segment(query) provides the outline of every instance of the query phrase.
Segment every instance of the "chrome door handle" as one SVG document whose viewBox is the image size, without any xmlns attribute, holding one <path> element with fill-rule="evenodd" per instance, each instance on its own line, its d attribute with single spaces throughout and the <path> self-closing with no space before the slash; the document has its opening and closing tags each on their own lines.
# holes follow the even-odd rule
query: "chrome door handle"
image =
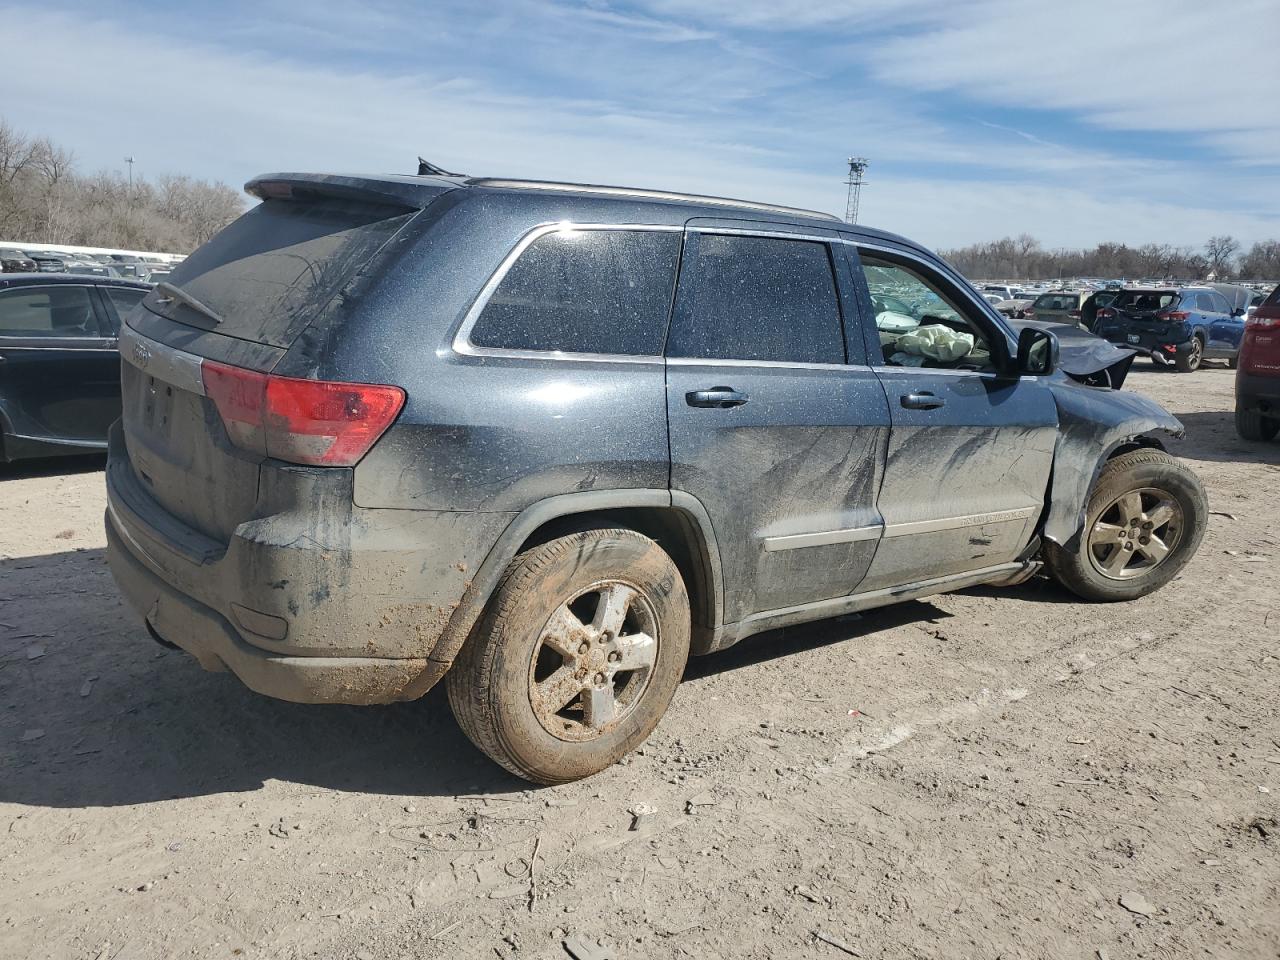
<svg viewBox="0 0 1280 960">
<path fill-rule="evenodd" d="M 749 399 L 749 395 L 744 392 L 737 391 L 730 387 L 718 386 L 709 389 L 687 392 L 686 401 L 689 406 L 695 407 L 723 409 L 744 405 Z"/>
<path fill-rule="evenodd" d="M 907 409 L 927 410 L 939 408 L 945 406 L 945 399 L 925 391 L 902 395 L 900 399 L 901 406 Z"/>
</svg>

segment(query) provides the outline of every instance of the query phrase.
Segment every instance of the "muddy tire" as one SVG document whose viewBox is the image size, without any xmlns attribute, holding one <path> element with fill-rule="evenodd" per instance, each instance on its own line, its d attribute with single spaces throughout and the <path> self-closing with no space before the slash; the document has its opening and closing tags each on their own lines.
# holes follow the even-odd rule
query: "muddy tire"
<svg viewBox="0 0 1280 960">
<path fill-rule="evenodd" d="M 1257 411 L 1244 410 L 1237 407 L 1235 414 L 1235 425 L 1238 435 L 1243 439 L 1249 441 L 1268 441 L 1273 439 L 1280 430 L 1280 419 L 1266 417 Z"/>
<path fill-rule="evenodd" d="M 1198 478 L 1185 466 L 1163 451 L 1144 449 L 1119 456 L 1105 464 L 1088 502 L 1084 527 L 1075 550 L 1068 550 L 1052 542 L 1045 543 L 1044 557 L 1048 570 L 1062 585 L 1084 599 L 1106 602 L 1133 600 L 1153 592 L 1171 580 L 1195 554 L 1207 524 L 1207 499 Z"/>
<path fill-rule="evenodd" d="M 609 767 L 642 743 L 664 715 L 683 674 L 690 643 L 690 604 L 683 579 L 673 561 L 654 541 L 628 529 L 597 529 L 567 535 L 525 551 L 511 562 L 481 619 L 445 679 L 449 700 L 461 729 L 476 746 L 510 772 L 537 783 L 556 784 L 584 778 Z"/>
<path fill-rule="evenodd" d="M 1198 335 L 1191 339 L 1191 349 L 1186 353 L 1179 353 L 1175 355 L 1174 362 L 1178 372 L 1193 372 L 1201 366 L 1204 350 L 1204 344 Z"/>
</svg>

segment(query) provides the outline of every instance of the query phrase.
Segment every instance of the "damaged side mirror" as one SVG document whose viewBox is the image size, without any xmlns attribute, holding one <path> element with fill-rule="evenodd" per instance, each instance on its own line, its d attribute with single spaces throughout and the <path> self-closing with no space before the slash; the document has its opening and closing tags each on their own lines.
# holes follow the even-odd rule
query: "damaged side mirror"
<svg viewBox="0 0 1280 960">
<path fill-rule="evenodd" d="M 1058 367 L 1060 347 L 1056 335 L 1048 331 L 1032 328 L 1024 328 L 1019 335 L 1017 349 L 1017 370 L 1020 375 L 1046 376 L 1053 373 Z"/>
</svg>

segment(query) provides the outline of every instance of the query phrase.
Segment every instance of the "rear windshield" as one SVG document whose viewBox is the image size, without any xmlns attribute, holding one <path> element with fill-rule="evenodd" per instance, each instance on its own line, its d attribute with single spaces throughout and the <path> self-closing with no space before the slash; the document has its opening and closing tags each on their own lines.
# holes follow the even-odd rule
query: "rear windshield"
<svg viewBox="0 0 1280 960">
<path fill-rule="evenodd" d="M 1034 301 L 1034 307 L 1049 310 L 1073 310 L 1079 307 L 1079 295 L 1066 293 L 1050 293 L 1041 295 Z"/>
<path fill-rule="evenodd" d="M 1120 293 L 1111 305 L 1117 309 L 1133 311 L 1154 311 L 1171 309 L 1178 304 L 1179 296 L 1176 291 L 1135 291 L 1127 290 Z"/>
<path fill-rule="evenodd" d="M 402 209 L 329 198 L 267 199 L 233 223 L 175 267 L 162 282 L 179 288 L 207 311 L 159 288 L 146 298 L 145 307 L 162 316 L 224 335 L 287 348 L 304 328 L 363 265 L 414 215 Z"/>
</svg>

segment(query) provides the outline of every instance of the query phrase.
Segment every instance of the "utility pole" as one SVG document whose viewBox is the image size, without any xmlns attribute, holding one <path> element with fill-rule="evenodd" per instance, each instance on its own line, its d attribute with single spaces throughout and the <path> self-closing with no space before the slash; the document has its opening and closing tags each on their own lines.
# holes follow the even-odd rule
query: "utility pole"
<svg viewBox="0 0 1280 960">
<path fill-rule="evenodd" d="M 849 157 L 848 162 L 848 175 L 846 181 L 848 190 L 845 221 L 852 224 L 857 222 L 861 189 L 864 183 L 864 175 L 869 163 L 868 158 L 856 157 Z"/>
<path fill-rule="evenodd" d="M 128 181 L 130 194 L 132 192 L 132 171 L 135 158 L 131 155 L 123 158 L 128 165 Z"/>
</svg>

